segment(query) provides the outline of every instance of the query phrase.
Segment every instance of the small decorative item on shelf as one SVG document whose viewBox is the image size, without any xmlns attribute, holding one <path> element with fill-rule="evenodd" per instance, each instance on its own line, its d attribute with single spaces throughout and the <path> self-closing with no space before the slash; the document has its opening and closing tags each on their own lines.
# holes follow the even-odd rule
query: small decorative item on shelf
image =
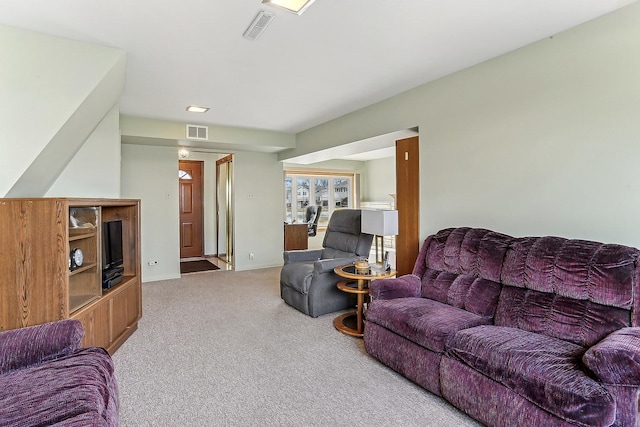
<svg viewBox="0 0 640 427">
<path fill-rule="evenodd" d="M 84 261 L 84 255 L 81 249 L 79 248 L 73 248 L 70 253 L 69 262 L 69 270 L 72 271 L 82 266 Z"/>
<path fill-rule="evenodd" d="M 355 264 L 356 272 L 359 273 L 368 273 L 369 269 L 369 265 L 368 260 L 364 258 L 360 258 Z"/>
<path fill-rule="evenodd" d="M 70 208 L 69 223 L 69 228 L 95 228 L 98 223 L 98 213 L 97 208 L 93 207 L 79 207 L 77 208 Z"/>
</svg>

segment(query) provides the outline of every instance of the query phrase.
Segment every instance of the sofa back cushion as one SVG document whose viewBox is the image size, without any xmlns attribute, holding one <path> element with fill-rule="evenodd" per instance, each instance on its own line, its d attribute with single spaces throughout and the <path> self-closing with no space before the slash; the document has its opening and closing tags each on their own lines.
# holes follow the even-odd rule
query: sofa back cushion
<svg viewBox="0 0 640 427">
<path fill-rule="evenodd" d="M 442 230 L 426 239 L 412 272 L 422 279 L 421 295 L 484 316 L 495 316 L 495 324 L 540 333 L 584 346 L 591 346 L 614 330 L 628 326 L 640 326 L 640 294 L 638 260 L 640 251 L 632 247 L 556 237 L 534 237 L 516 238 L 484 229 L 463 227 Z"/>
<path fill-rule="evenodd" d="M 501 288 L 500 279 L 503 260 L 512 238 L 502 234 L 483 229 L 469 228 L 453 228 L 440 231 L 427 239 L 424 243 L 413 272 L 420 277 L 422 282 L 421 295 L 480 315 L 493 317 Z"/>
<path fill-rule="evenodd" d="M 630 247 L 579 240 L 572 240 L 556 237 L 528 237 L 513 240 L 505 255 L 501 280 L 504 286 L 499 301 L 495 321 L 497 325 L 515 327 L 533 332 L 537 332 L 586 346 L 593 345 L 613 330 L 632 325 L 632 311 L 636 299 L 637 269 L 638 250 Z"/>
<path fill-rule="evenodd" d="M 427 298 L 441 302 L 473 313 L 482 316 L 492 317 L 494 316 L 501 288 L 499 283 L 471 275 L 463 274 L 459 274 L 431 269 L 427 269 L 422 277 L 422 283 L 421 296 Z"/>
<path fill-rule="evenodd" d="M 500 283 L 501 272 L 503 260 L 508 247 L 513 238 L 508 236 L 485 229 L 463 227 L 443 230 L 431 237 L 429 244 L 425 248 L 425 267 L 460 274 L 467 274 L 481 277 Z"/>
<path fill-rule="evenodd" d="M 496 325 L 513 327 L 574 343 L 583 347 L 590 347 L 612 332 L 630 325 L 630 314 L 628 310 L 599 304 L 586 300 L 578 300 L 551 293 L 533 291 L 504 285 L 500 298 L 494 321 Z"/>
</svg>

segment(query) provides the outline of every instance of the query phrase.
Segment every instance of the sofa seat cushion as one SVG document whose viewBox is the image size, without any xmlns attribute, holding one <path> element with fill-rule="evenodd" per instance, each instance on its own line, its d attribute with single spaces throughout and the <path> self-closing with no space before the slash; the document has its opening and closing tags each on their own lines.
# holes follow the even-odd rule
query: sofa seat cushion
<svg viewBox="0 0 640 427">
<path fill-rule="evenodd" d="M 448 355 L 461 361 L 470 367 L 503 385 L 561 419 L 589 426 L 608 426 L 614 422 L 616 406 L 613 397 L 603 386 L 587 375 L 581 364 L 581 358 L 585 351 L 583 347 L 556 338 L 508 327 L 490 326 L 479 326 L 458 332 L 449 343 L 447 350 Z"/>
<path fill-rule="evenodd" d="M 401 298 L 392 300 L 375 300 L 370 303 L 366 314 L 367 322 L 373 322 L 432 351 L 440 353 L 444 352 L 446 342 L 459 330 L 475 326 L 489 324 L 493 321 L 490 317 L 482 316 L 436 301 L 424 298 Z"/>
<path fill-rule="evenodd" d="M 0 425 L 30 426 L 35 425 L 80 425 L 105 426 L 117 422 L 118 401 L 112 361 L 104 349 L 94 347 L 79 350 L 72 354 L 41 364 L 13 371 L 3 376 L 0 391 Z"/>
<path fill-rule="evenodd" d="M 291 288 L 302 294 L 306 295 L 308 294 L 314 268 L 314 262 L 301 262 L 299 263 L 293 263 L 284 265 L 281 272 L 281 282 L 282 284 Z"/>
</svg>

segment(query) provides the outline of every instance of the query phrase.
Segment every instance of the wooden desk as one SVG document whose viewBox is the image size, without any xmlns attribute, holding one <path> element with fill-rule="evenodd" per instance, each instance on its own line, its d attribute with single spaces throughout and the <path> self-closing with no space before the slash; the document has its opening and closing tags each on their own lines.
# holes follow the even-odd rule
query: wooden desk
<svg viewBox="0 0 640 427">
<path fill-rule="evenodd" d="M 301 250 L 308 249 L 308 225 L 305 223 L 295 223 L 293 224 L 284 224 L 284 250 Z"/>
</svg>

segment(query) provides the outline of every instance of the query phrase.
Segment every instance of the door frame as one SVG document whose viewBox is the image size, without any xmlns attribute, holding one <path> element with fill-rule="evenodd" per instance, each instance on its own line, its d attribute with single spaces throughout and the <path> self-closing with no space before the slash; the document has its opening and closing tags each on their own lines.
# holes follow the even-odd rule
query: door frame
<svg viewBox="0 0 640 427">
<path fill-rule="evenodd" d="M 233 207 L 233 173 L 232 169 L 233 159 L 233 155 L 229 154 L 221 158 L 216 161 L 216 251 L 216 255 L 233 267 L 234 261 L 234 229 L 233 224 L 234 220 Z M 226 199 L 224 216 L 225 226 L 225 234 L 224 238 L 226 243 L 225 248 L 226 252 L 223 258 L 221 257 L 220 250 L 220 222 L 223 217 L 220 212 L 220 208 L 221 180 L 220 181 L 221 165 L 227 163 L 225 186 L 224 190 Z"/>
<path fill-rule="evenodd" d="M 420 248 L 420 197 L 419 186 L 420 182 L 419 165 L 419 136 L 396 140 L 396 208 L 398 212 L 398 234 L 396 238 L 396 269 L 399 275 L 412 273 Z"/>
<path fill-rule="evenodd" d="M 179 159 L 179 170 L 182 170 L 181 164 L 197 164 L 200 171 L 200 178 L 198 183 L 200 191 L 199 192 L 200 199 L 198 201 L 199 211 L 199 219 L 200 223 L 198 227 L 200 232 L 201 252 L 199 255 L 192 255 L 195 257 L 203 257 L 205 252 L 205 235 L 204 231 L 205 227 L 204 222 L 204 174 L 205 172 L 204 161 L 198 160 L 191 160 Z M 180 252 L 182 252 L 182 222 L 179 216 L 180 232 Z M 182 203 L 182 196 L 180 193 L 179 208 L 181 211 Z M 180 177 L 178 177 L 179 185 L 180 187 Z M 182 258 L 182 253 L 180 253 L 180 258 Z"/>
</svg>

